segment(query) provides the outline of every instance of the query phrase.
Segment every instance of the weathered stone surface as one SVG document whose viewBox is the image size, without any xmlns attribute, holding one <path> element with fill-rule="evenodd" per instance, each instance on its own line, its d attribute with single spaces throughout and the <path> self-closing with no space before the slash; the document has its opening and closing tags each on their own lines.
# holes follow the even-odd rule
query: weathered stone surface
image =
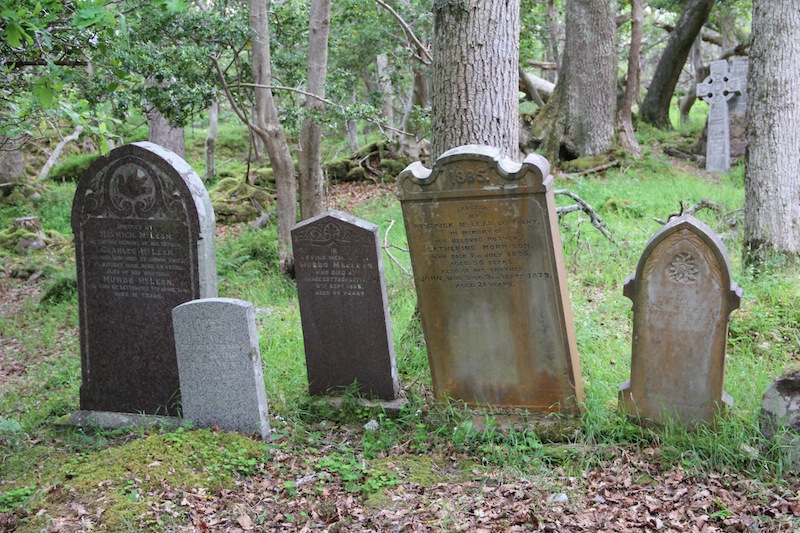
<svg viewBox="0 0 800 533">
<path fill-rule="evenodd" d="M 399 174 L 398 185 L 411 256 L 424 335 L 427 346 L 436 398 L 441 401 L 451 398 L 475 405 L 523 408 L 534 411 L 578 412 L 583 396 L 573 322 L 548 162 L 539 155 L 529 155 L 522 165 L 501 158 L 496 148 L 472 145 L 444 152 L 430 171 L 417 162 Z"/>
<path fill-rule="evenodd" d="M 789 368 L 768 387 L 763 396 L 759 422 L 761 431 L 765 439 L 770 440 L 778 438 L 787 465 L 794 470 L 800 469 L 800 367 L 795 365 Z"/>
<path fill-rule="evenodd" d="M 709 104 L 706 147 L 706 170 L 710 172 L 728 172 L 730 168 L 730 139 L 729 100 L 742 93 L 742 87 L 746 85 L 746 79 L 735 77 L 728 69 L 728 62 L 724 60 L 711 62 L 710 69 L 711 73 L 703 82 L 697 85 L 697 96 Z M 736 73 L 741 74 L 740 69 Z"/>
<path fill-rule="evenodd" d="M 116 430 L 130 428 L 146 428 L 159 427 L 170 429 L 189 426 L 188 422 L 178 417 L 99 411 L 85 411 L 81 410 L 61 417 L 55 421 L 55 427 L 78 427 L 90 430 L 96 428 L 107 430 Z"/>
<path fill-rule="evenodd" d="M 181 393 L 182 415 L 200 427 L 215 427 L 250 435 L 255 433 L 266 439 L 269 433 L 268 409 L 256 329 L 254 309 L 251 303 L 239 299 L 211 298 L 186 302 L 172 310 Z"/>
<path fill-rule="evenodd" d="M 396 399 L 399 389 L 378 229 L 376 225 L 338 211 L 332 211 L 296 224 L 292 231 L 292 239 L 310 393 L 321 395 L 346 388 L 357 382 L 364 395 L 389 401 Z"/>
<path fill-rule="evenodd" d="M 216 296 L 216 274 L 214 248 L 214 216 L 209 197 L 200 179 L 187 163 L 175 154 L 151 143 L 135 143 L 118 148 L 93 163 L 79 182 L 73 203 L 72 226 L 75 238 L 80 316 L 82 379 L 80 398 L 81 409 L 175 415 L 179 404 L 179 381 L 171 316 L 171 309 L 188 300 Z"/>
<path fill-rule="evenodd" d="M 733 400 L 723 389 L 725 355 L 729 314 L 739 306 L 742 290 L 731 280 L 729 259 L 721 241 L 706 225 L 690 216 L 686 215 L 672 220 L 650 239 L 640 259 L 635 274 L 626 281 L 623 294 L 633 301 L 633 329 L 631 379 L 620 387 L 620 405 L 624 411 L 650 421 L 661 423 L 673 418 L 691 426 L 701 422 L 711 422 L 725 406 L 732 406 Z"/>
</svg>

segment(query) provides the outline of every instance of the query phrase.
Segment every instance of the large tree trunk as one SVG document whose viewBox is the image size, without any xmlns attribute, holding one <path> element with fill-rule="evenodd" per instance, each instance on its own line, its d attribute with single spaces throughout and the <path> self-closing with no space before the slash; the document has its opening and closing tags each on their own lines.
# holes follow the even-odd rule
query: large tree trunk
<svg viewBox="0 0 800 533">
<path fill-rule="evenodd" d="M 519 0 L 434 0 L 434 18 L 433 59 L 432 71 L 431 162 L 447 150 L 465 144 L 482 144 L 497 147 L 503 154 L 516 160 L 519 155 L 518 65 L 519 55 Z"/>
<path fill-rule="evenodd" d="M 292 275 L 294 270 L 294 262 L 291 244 L 291 230 L 296 222 L 297 213 L 295 171 L 288 143 L 278 118 L 278 113 L 271 90 L 267 87 L 271 84 L 270 42 L 268 21 L 267 17 L 268 7 L 266 0 L 249 0 L 249 19 L 251 28 L 252 68 L 254 83 L 261 86 L 255 88 L 255 112 L 253 128 L 263 142 L 268 154 L 276 182 L 277 196 L 278 242 L 280 268 L 282 272 Z"/>
<path fill-rule="evenodd" d="M 539 151 L 552 161 L 594 156 L 609 150 L 614 140 L 616 107 L 616 78 L 617 66 L 615 42 L 616 35 L 615 2 L 607 0 L 569 0 L 567 4 L 566 37 L 560 75 L 552 96 L 545 107 L 536 117 L 534 128 L 543 140 Z"/>
<path fill-rule="evenodd" d="M 625 92 L 617 114 L 617 125 L 622 146 L 637 159 L 641 156 L 641 150 L 634 134 L 632 120 L 632 108 L 634 97 L 639 91 L 639 59 L 642 38 L 644 13 L 642 0 L 631 0 L 631 32 L 626 85 Z"/>
<path fill-rule="evenodd" d="M 708 18 L 715 0 L 691 0 L 672 32 L 660 59 L 644 100 L 640 109 L 640 117 L 644 122 L 660 128 L 672 128 L 669 116 L 671 100 L 681 72 L 697 35 Z"/>
<path fill-rule="evenodd" d="M 327 71 L 328 47 L 328 39 L 330 24 L 330 0 L 316 0 L 311 3 L 309 26 L 308 73 L 307 92 L 311 94 L 306 97 L 306 109 L 309 114 L 304 121 L 301 131 L 298 158 L 300 174 L 300 210 L 302 219 L 308 219 L 322 213 L 324 208 L 324 179 L 321 161 L 321 148 L 322 128 L 315 114 L 320 113 L 324 110 L 324 102 L 313 95 L 325 98 L 325 82 Z"/>
<path fill-rule="evenodd" d="M 800 11 L 795 0 L 753 0 L 752 40 L 747 90 L 747 151 L 745 173 L 745 259 L 753 265 L 771 253 L 777 253 L 795 261 L 800 253 L 800 104 Z"/>
<path fill-rule="evenodd" d="M 412 85 L 407 99 L 402 122 L 402 129 L 407 132 L 412 132 L 411 121 L 413 113 L 415 107 L 426 107 L 430 105 L 430 93 L 429 80 L 421 68 L 413 68 L 413 76 Z"/>
<path fill-rule="evenodd" d="M 185 143 L 184 128 L 174 128 L 161 112 L 154 108 L 147 113 L 149 130 L 149 135 L 148 140 L 174 152 L 185 159 Z"/>
</svg>

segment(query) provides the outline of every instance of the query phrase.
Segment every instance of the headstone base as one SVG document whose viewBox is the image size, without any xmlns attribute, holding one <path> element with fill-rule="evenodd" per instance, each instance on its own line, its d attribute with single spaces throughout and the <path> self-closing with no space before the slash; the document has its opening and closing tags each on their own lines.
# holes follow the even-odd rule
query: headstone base
<svg viewBox="0 0 800 533">
<path fill-rule="evenodd" d="M 733 407 L 734 403 L 733 397 L 725 391 L 722 392 L 721 405 L 710 407 L 707 414 L 701 416 L 696 420 L 683 420 L 683 418 L 666 412 L 662 415 L 662 421 L 657 421 L 640 415 L 636 405 L 636 400 L 632 397 L 630 389 L 630 380 L 620 384 L 618 398 L 621 411 L 626 414 L 632 422 L 644 427 L 663 427 L 664 423 L 663 421 L 673 419 L 685 423 L 688 428 L 692 429 L 707 422 L 713 427 L 717 417 L 725 417 Z M 709 424 L 705 424 L 707 428 Z"/>
<path fill-rule="evenodd" d="M 179 417 L 164 416 L 130 413 L 99 411 L 80 410 L 58 418 L 55 423 L 56 427 L 61 428 L 76 427 L 86 429 L 98 429 L 110 430 L 159 427 L 169 429 L 191 426 L 191 422 Z"/>
<path fill-rule="evenodd" d="M 574 437 L 582 430 L 583 426 L 580 417 L 555 413 L 544 414 L 521 409 L 501 410 L 470 409 L 472 426 L 475 431 L 483 432 L 488 429 L 511 430 L 526 430 L 535 431 L 539 438 L 546 441 L 561 442 Z"/>
<path fill-rule="evenodd" d="M 383 412 L 391 418 L 397 418 L 408 403 L 408 399 L 400 398 L 393 400 L 380 400 L 363 398 L 359 398 L 354 401 L 361 407 L 373 410 L 377 413 Z M 345 403 L 352 400 L 342 397 L 328 396 L 322 397 L 313 397 L 308 408 L 312 412 L 319 412 L 323 409 L 329 409 L 338 410 L 342 409 Z"/>
</svg>

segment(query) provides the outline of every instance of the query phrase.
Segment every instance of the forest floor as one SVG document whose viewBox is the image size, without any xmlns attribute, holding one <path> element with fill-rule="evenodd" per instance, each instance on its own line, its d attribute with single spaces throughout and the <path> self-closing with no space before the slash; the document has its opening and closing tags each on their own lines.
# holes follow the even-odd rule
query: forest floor
<svg viewBox="0 0 800 533">
<path fill-rule="evenodd" d="M 479 453 L 466 454 L 446 445 L 421 451 L 413 441 L 399 442 L 377 456 L 385 476 L 373 480 L 394 480 L 378 490 L 363 490 L 371 477 L 362 477 L 358 488 L 344 465 L 331 462 L 329 452 L 347 447 L 358 450 L 364 428 L 319 424 L 318 433 L 325 437 L 305 445 L 292 436 L 293 428 L 275 421 L 286 444 L 275 446 L 270 459 L 254 466 L 245 474 L 236 475 L 231 487 L 211 489 L 171 482 L 169 475 L 160 476 L 162 459 L 156 456 L 148 467 L 159 482 L 129 470 L 123 479 L 105 479 L 88 491 L 78 491 L 66 483 L 49 487 L 48 500 L 59 504 L 43 509 L 20 507 L 0 515 L 0 531 L 13 531 L 41 512 L 49 516 L 44 532 L 103 531 L 107 507 L 118 495 L 122 485 L 145 506 L 130 530 L 181 531 L 382 531 L 403 532 L 428 531 L 797 531 L 800 526 L 800 481 L 795 477 L 779 480 L 756 479 L 737 472 L 698 472 L 693 466 L 666 462 L 657 443 L 585 451 L 597 459 L 580 472 L 558 466 L 523 471 L 486 467 Z M 50 352 L 28 353 L 15 338 L 0 338 L 0 387 L 26 380 L 26 371 L 50 357 Z M 25 312 L 40 292 L 36 282 L 4 277 L 0 270 L 0 316 Z M 336 186 L 334 208 L 348 209 L 358 202 L 393 193 L 392 187 L 355 183 Z M 121 446 L 140 437 L 134 433 L 109 439 L 108 446 Z M 567 453 L 580 455 L 581 451 L 570 449 Z"/>
</svg>

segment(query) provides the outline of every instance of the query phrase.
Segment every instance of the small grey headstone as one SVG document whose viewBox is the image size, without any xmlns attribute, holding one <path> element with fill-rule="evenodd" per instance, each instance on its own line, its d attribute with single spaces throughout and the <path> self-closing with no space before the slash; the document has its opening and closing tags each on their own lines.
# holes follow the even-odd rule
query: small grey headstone
<svg viewBox="0 0 800 533">
<path fill-rule="evenodd" d="M 249 435 L 255 433 L 266 439 L 269 433 L 268 409 L 252 303 L 237 299 L 212 298 L 186 302 L 172 310 L 181 390 L 183 417 L 202 427 L 216 427 Z"/>
<path fill-rule="evenodd" d="M 778 438 L 784 456 L 790 468 L 795 470 L 800 469 L 800 367 L 794 366 L 787 370 L 770 385 L 763 395 L 759 423 L 761 432 L 765 439 L 770 440 Z"/>
<path fill-rule="evenodd" d="M 623 410 L 642 419 L 659 423 L 674 417 L 688 426 L 701 422 L 710 422 L 734 401 L 723 389 L 725 357 L 729 314 L 739 306 L 742 290 L 731 279 L 729 258 L 719 238 L 703 223 L 687 214 L 672 220 L 652 237 L 641 256 L 635 274 L 626 281 L 623 294 L 633 302 L 633 319 L 631 379 L 620 387 L 619 398 Z"/>
<path fill-rule="evenodd" d="M 386 400 L 396 400 L 399 389 L 378 229 L 376 225 L 338 211 L 331 211 L 297 224 L 291 232 L 310 393 L 323 396 L 331 391 L 345 389 L 357 382 L 361 392 L 368 397 Z"/>
<path fill-rule="evenodd" d="M 80 407 L 85 410 L 175 415 L 180 398 L 179 382 L 171 317 L 173 307 L 190 300 L 216 296 L 216 272 L 214 247 L 215 219 L 209 196 L 199 177 L 189 165 L 176 154 L 152 143 L 142 142 L 122 146 L 95 161 L 84 174 L 77 187 L 72 208 L 72 227 L 75 239 L 80 321 L 82 383 L 80 393 Z"/>
</svg>

